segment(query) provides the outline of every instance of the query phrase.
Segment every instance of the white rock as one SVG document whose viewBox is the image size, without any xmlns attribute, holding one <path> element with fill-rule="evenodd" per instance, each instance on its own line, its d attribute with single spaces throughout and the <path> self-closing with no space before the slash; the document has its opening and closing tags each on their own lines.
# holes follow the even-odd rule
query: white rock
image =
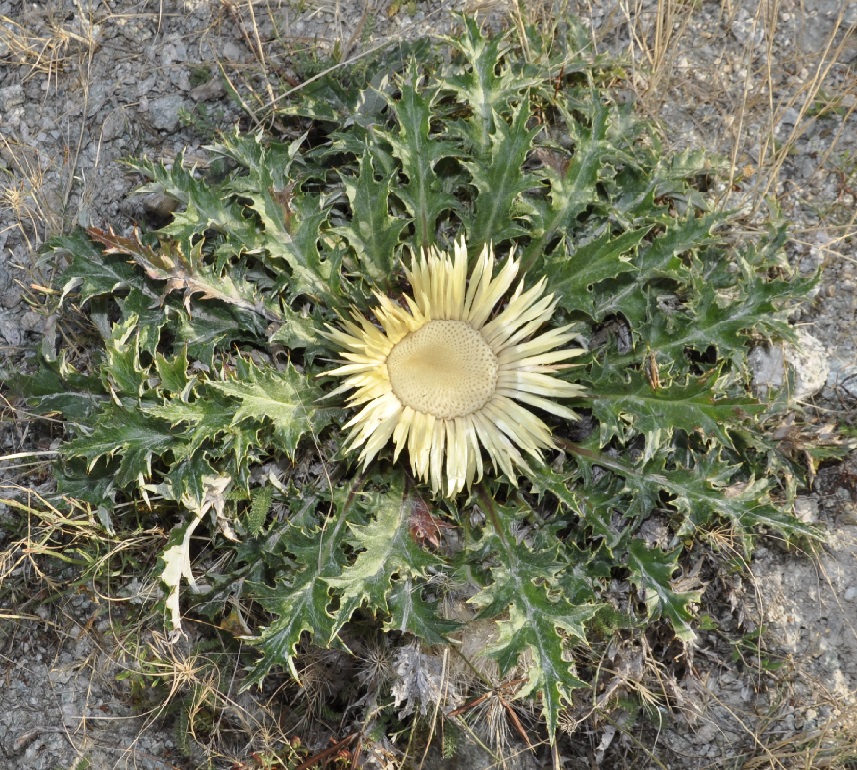
<svg viewBox="0 0 857 770">
<path fill-rule="evenodd" d="M 799 497 L 795 500 L 794 507 L 794 514 L 802 522 L 811 524 L 818 522 L 818 500 L 811 497 Z"/>
<path fill-rule="evenodd" d="M 769 347 L 761 346 L 754 349 L 748 357 L 753 376 L 753 388 L 761 396 L 777 391 L 787 384 L 789 371 L 793 372 L 794 389 L 790 397 L 799 401 L 807 399 L 821 390 L 827 381 L 830 370 L 830 363 L 826 348 L 823 343 L 804 329 L 797 330 L 798 344 L 794 345 L 787 342 L 781 342 Z"/>
</svg>

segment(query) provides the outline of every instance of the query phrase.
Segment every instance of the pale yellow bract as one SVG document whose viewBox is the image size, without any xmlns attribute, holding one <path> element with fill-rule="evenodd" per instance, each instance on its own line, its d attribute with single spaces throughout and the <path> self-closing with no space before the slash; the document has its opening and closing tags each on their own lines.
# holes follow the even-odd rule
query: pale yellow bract
<svg viewBox="0 0 857 770">
<path fill-rule="evenodd" d="M 529 469 L 521 452 L 540 460 L 541 450 L 555 447 L 549 428 L 526 406 L 538 408 L 563 418 L 575 419 L 575 413 L 555 399 L 581 396 L 582 388 L 551 375 L 570 366 L 567 361 L 583 352 L 580 348 L 558 349 L 576 337 L 568 326 L 533 335 L 550 319 L 557 302 L 553 295 L 544 296 L 545 277 L 526 291 L 520 281 L 499 314 L 491 315 L 512 286 L 520 265 L 510 256 L 494 278 L 495 257 L 490 246 L 484 247 L 468 280 L 466 244 L 462 238 L 454 246 L 454 257 L 435 249 L 415 260 L 407 274 L 414 297 L 405 296 L 406 308 L 379 293 L 374 313 L 380 328 L 354 309 L 351 320 L 343 320 L 344 330 L 328 327 L 328 337 L 343 349 L 339 368 L 325 374 L 347 378 L 330 396 L 353 390 L 347 404 L 363 408 L 344 426 L 348 431 L 346 450 L 362 447 L 359 456 L 365 467 L 392 437 L 395 461 L 406 446 L 414 475 L 431 483 L 432 489 L 452 497 L 483 475 L 482 447 L 497 467 L 516 483 L 515 467 Z"/>
</svg>

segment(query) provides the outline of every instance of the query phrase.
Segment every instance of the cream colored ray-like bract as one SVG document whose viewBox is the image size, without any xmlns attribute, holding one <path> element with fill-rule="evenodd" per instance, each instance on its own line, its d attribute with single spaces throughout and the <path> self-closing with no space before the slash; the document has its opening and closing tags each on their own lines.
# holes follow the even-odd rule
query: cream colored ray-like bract
<svg viewBox="0 0 857 770">
<path fill-rule="evenodd" d="M 327 336 L 343 350 L 339 367 L 325 374 L 346 378 L 331 396 L 352 391 L 347 404 L 361 409 L 347 424 L 347 450 L 359 449 L 364 468 L 392 438 L 395 461 L 406 447 L 414 476 L 430 482 L 432 489 L 451 497 L 483 476 L 483 448 L 494 466 L 516 483 L 516 468 L 529 469 L 524 454 L 539 460 L 543 449 L 555 447 L 548 426 L 528 408 L 532 406 L 563 418 L 575 419 L 575 413 L 555 400 L 581 396 L 582 388 L 551 375 L 570 366 L 568 360 L 583 352 L 581 348 L 562 348 L 577 336 L 568 326 L 535 334 L 550 319 L 557 302 L 553 295 L 544 296 L 545 277 L 525 291 L 520 281 L 499 313 L 494 310 L 513 286 L 520 264 L 509 256 L 494 277 L 495 259 L 491 246 L 484 247 L 468 279 L 466 246 L 463 238 L 455 244 L 453 256 L 434 249 L 415 260 L 407 274 L 414 296 L 405 296 L 406 308 L 379 294 L 375 325 L 355 309 L 340 329 L 329 327 Z"/>
</svg>

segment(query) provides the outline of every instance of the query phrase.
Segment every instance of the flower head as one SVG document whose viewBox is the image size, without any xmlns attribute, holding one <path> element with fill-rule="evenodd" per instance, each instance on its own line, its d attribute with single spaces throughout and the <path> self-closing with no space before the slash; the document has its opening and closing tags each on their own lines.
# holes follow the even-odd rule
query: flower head
<svg viewBox="0 0 857 770">
<path fill-rule="evenodd" d="M 342 348 L 340 366 L 327 374 L 347 378 L 331 395 L 354 390 L 347 402 L 362 409 L 347 423 L 347 450 L 359 448 L 364 468 L 392 438 L 394 445 L 394 462 L 406 447 L 414 475 L 430 482 L 433 490 L 453 496 L 483 475 L 483 448 L 495 466 L 516 482 L 515 467 L 528 470 L 524 454 L 539 460 L 543 449 L 555 447 L 548 426 L 527 407 L 535 407 L 563 418 L 575 419 L 574 411 L 554 400 L 582 395 L 582 387 L 554 378 L 552 374 L 571 365 L 566 361 L 583 352 L 580 348 L 560 348 L 577 336 L 567 326 L 535 334 L 549 320 L 558 301 L 552 295 L 544 296 L 545 277 L 526 291 L 520 281 L 499 314 L 493 312 L 512 286 L 520 265 L 510 257 L 494 277 L 495 257 L 489 245 L 483 249 L 468 279 L 466 246 L 463 239 L 455 245 L 453 257 L 434 248 L 415 261 L 406 273 L 413 291 L 404 308 L 384 295 L 376 295 L 378 305 L 374 312 L 380 328 L 355 309 L 342 330 L 329 327 L 328 337 Z"/>
</svg>

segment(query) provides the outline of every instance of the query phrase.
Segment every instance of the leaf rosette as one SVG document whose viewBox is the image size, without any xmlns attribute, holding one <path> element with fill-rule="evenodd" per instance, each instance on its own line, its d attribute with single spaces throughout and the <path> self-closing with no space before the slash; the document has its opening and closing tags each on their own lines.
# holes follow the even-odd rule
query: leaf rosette
<svg viewBox="0 0 857 770">
<path fill-rule="evenodd" d="M 662 625 L 690 645 L 706 587 L 688 577 L 690 547 L 717 528 L 747 551 L 761 533 L 773 531 L 788 539 L 818 536 L 788 512 L 796 469 L 759 426 L 771 407 L 752 397 L 745 360 L 753 341 L 788 335 L 787 310 L 812 284 L 792 277 L 782 257 L 785 230 L 775 225 L 751 242 L 729 238 L 729 215 L 715 211 L 706 194 L 714 172 L 700 152 L 666 157 L 653 127 L 612 96 L 612 65 L 589 55 L 584 34 L 574 23 L 557 39 L 486 37 L 473 19 L 462 19 L 462 35 L 427 48 L 392 73 L 384 57 L 363 64 L 365 81 L 348 88 L 320 77 L 278 110 L 289 136 L 232 134 L 210 149 L 212 173 L 146 161 L 131 162 L 153 190 L 179 202 L 171 223 L 152 233 L 92 230 L 55 239 L 48 250 L 69 262 L 60 286 L 63 302 L 87 308 L 100 334 L 88 350 L 49 351 L 38 374 L 19 383 L 32 409 L 65 416 L 67 433 L 57 470 L 60 491 L 116 518 L 129 499 L 176 524 L 161 566 L 174 619 L 193 611 L 214 618 L 238 601 L 263 613 L 252 634 L 259 653 L 249 679 L 259 681 L 277 664 L 292 668 L 308 644 L 345 646 L 373 622 L 397 645 L 414 637 L 442 646 L 463 623 L 491 621 L 497 631 L 486 651 L 524 696 L 538 696 L 551 737 L 576 688 L 591 686 L 598 674 L 582 651 L 616 631 Z M 192 563 L 188 543 L 206 528 L 229 560 Z M 210 590 L 195 596 L 177 588 L 206 570 Z M 319 384 L 324 375 L 344 378 L 337 388 Z"/>
</svg>

